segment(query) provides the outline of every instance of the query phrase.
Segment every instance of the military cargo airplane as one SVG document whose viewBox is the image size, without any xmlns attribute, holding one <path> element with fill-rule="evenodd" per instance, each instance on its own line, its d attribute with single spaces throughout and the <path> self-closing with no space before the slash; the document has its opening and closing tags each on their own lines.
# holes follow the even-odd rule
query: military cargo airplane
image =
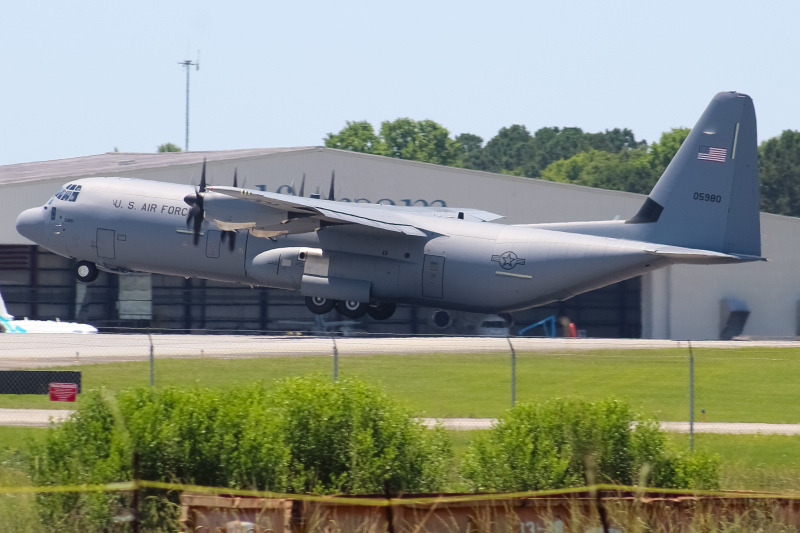
<svg viewBox="0 0 800 533">
<path fill-rule="evenodd" d="M 99 270 L 121 273 L 136 271 L 202 278 L 300 291 L 312 313 L 323 314 L 334 308 L 352 320 L 367 314 L 379 320 L 391 317 L 398 302 L 438 308 L 490 314 L 520 310 L 560 300 L 673 264 L 724 264 L 761 260 L 755 112 L 750 96 L 734 92 L 717 93 L 638 212 L 628 220 L 517 225 L 492 223 L 502 216 L 475 209 L 358 204 L 334 201 L 333 176 L 328 198 L 296 196 L 238 188 L 235 173 L 233 187 L 207 185 L 204 165 L 199 187 L 124 178 L 84 178 L 68 183 L 42 207 L 25 210 L 17 219 L 17 232 L 52 252 L 77 260 L 75 275 L 83 282 L 95 280 Z"/>
</svg>

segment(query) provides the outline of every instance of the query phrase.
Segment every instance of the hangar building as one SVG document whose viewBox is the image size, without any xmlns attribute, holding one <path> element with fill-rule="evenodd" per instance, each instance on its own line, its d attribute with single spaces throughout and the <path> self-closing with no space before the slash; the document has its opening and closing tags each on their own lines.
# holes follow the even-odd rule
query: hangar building
<svg viewBox="0 0 800 533">
<path fill-rule="evenodd" d="M 300 147 L 176 153 L 112 153 L 61 160 L 0 166 L 0 289 L 12 314 L 34 318 L 58 318 L 88 322 L 102 328 L 142 327 L 187 330 L 204 329 L 264 332 L 314 329 L 318 327 L 299 294 L 279 290 L 145 274 L 122 276 L 104 273 L 92 284 L 77 283 L 71 272 L 71 261 L 38 248 L 15 232 L 15 219 L 22 210 L 44 204 L 65 182 L 82 177 L 115 176 L 188 184 L 199 181 L 202 160 L 207 159 L 209 183 L 229 186 L 235 170 L 246 188 L 291 193 L 306 175 L 305 194 L 328 190 L 332 172 L 336 172 L 336 198 L 341 201 L 393 203 L 399 205 L 440 205 L 477 208 L 504 215 L 506 224 L 625 219 L 637 212 L 645 197 L 641 195 L 421 163 L 319 147 Z M 755 337 L 795 337 L 800 329 L 800 219 L 761 213 L 762 253 L 770 261 L 740 265 L 704 266 L 672 266 L 561 302 L 514 314 L 514 332 L 551 315 L 569 317 L 587 337 L 611 337 L 690 339 L 716 339 L 738 334 Z M 391 320 L 381 323 L 365 317 L 356 329 L 371 332 L 412 333 L 448 332 L 437 328 L 430 319 L 433 309 L 401 306 Z"/>
</svg>

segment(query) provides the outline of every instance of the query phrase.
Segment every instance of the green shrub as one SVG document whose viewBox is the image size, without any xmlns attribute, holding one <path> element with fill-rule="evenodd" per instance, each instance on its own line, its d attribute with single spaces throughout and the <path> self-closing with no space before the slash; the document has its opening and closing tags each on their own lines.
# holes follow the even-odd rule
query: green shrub
<svg viewBox="0 0 800 533">
<path fill-rule="evenodd" d="M 464 459 L 462 474 L 473 491 L 517 491 L 540 490 L 586 485 L 595 482 L 631 485 L 644 484 L 661 488 L 714 488 L 718 486 L 718 460 L 699 453 L 681 454 L 674 451 L 655 420 L 634 414 L 627 403 L 614 399 L 593 403 L 576 400 L 555 400 L 547 403 L 521 405 L 508 411 L 505 418 L 499 420 L 493 429 L 479 436 L 471 442 Z"/>
<path fill-rule="evenodd" d="M 286 380 L 271 393 L 270 400 L 280 418 L 284 445 L 288 448 L 290 489 L 299 492 L 380 493 L 386 492 L 423 492 L 443 490 L 452 458 L 451 441 L 442 427 L 430 431 L 412 417 L 407 409 L 389 398 L 383 391 L 358 380 L 348 380 L 334 384 L 327 381 L 296 378 Z"/>
<path fill-rule="evenodd" d="M 36 485 L 102 483 L 131 480 L 133 450 L 138 450 L 140 479 L 284 492 L 349 493 L 431 491 L 442 490 L 451 462 L 450 441 L 442 428 L 428 432 L 404 407 L 388 398 L 382 390 L 352 379 L 335 383 L 319 378 L 295 378 L 280 382 L 270 392 L 262 385 L 215 390 L 197 388 L 131 389 L 113 396 L 99 391 L 87 392 L 73 419 L 50 429 L 44 442 L 33 446 L 30 455 L 31 476 Z M 114 493 L 68 493 L 38 496 L 44 522 L 57 532 L 62 524 L 85 531 L 102 530 L 129 505 L 128 496 Z M 167 498 L 146 497 L 145 517 L 169 516 L 171 507 Z M 158 517 L 149 526 L 158 527 Z"/>
</svg>

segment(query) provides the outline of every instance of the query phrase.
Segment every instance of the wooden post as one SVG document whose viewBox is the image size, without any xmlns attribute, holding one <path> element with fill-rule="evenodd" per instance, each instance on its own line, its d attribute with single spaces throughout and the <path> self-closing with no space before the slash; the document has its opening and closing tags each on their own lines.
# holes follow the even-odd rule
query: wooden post
<svg viewBox="0 0 800 533">
<path fill-rule="evenodd" d="M 134 489 L 132 494 L 131 507 L 132 525 L 131 529 L 133 533 L 139 533 L 140 522 L 139 517 L 139 490 L 138 486 L 139 474 L 139 456 L 138 452 L 134 451 L 133 456 L 133 461 L 132 465 Z"/>
</svg>

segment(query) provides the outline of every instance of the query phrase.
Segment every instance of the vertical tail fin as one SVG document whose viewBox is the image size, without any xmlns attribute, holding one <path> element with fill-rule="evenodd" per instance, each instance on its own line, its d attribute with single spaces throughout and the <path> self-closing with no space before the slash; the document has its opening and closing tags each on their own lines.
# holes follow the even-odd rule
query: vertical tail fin
<svg viewBox="0 0 800 533">
<path fill-rule="evenodd" d="M 0 294 L 0 318 L 3 318 L 9 320 L 13 320 L 14 316 L 10 315 L 7 310 L 4 301 L 2 297 L 2 294 Z"/>
<path fill-rule="evenodd" d="M 650 242 L 716 251 L 728 254 L 761 257 L 756 119 L 752 99 L 746 95 L 734 92 L 721 92 L 715 96 L 691 132 L 635 217 L 626 222 L 632 224 L 648 224 L 643 233 Z"/>
</svg>

